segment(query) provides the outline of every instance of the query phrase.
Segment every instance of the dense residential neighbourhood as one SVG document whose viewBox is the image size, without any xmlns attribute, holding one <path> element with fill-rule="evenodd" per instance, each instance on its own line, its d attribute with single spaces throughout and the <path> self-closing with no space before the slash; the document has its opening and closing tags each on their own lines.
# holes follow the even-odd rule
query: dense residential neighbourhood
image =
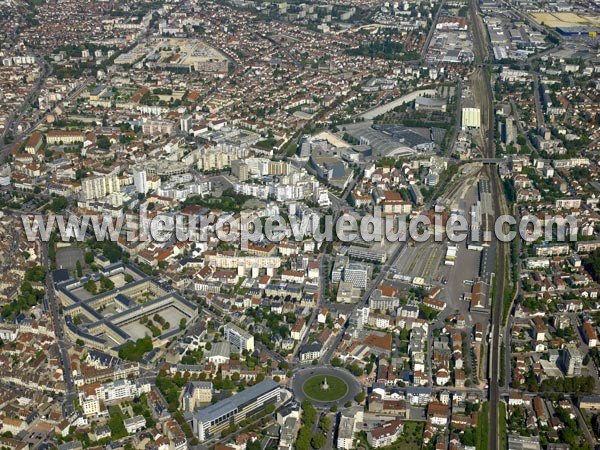
<svg viewBox="0 0 600 450">
<path fill-rule="evenodd" d="M 337 1 L 249 0 L 0 0 L 0 445 L 1 449 L 309 450 L 313 449 L 572 450 L 600 448 L 600 157 L 599 3 L 526 0 Z M 463 240 L 448 231 L 464 217 Z"/>
</svg>

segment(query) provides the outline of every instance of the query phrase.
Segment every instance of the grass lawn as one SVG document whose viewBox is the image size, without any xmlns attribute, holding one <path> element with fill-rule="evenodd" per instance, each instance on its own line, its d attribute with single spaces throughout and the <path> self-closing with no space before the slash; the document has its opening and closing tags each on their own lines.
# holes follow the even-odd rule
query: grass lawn
<svg viewBox="0 0 600 450">
<path fill-rule="evenodd" d="M 425 423 L 420 421 L 404 421 L 404 429 L 398 441 L 391 446 L 394 448 L 404 450 L 420 450 L 422 446 L 423 431 Z"/>
<path fill-rule="evenodd" d="M 504 448 L 507 443 L 507 435 L 506 412 L 506 404 L 503 402 L 499 402 L 499 430 L 500 448 Z"/>
<path fill-rule="evenodd" d="M 488 450 L 489 428 L 489 402 L 484 402 L 478 414 L 478 423 L 476 429 L 476 448 L 479 450 Z"/>
<path fill-rule="evenodd" d="M 110 406 L 109 409 L 109 420 L 108 425 L 111 431 L 111 439 L 116 440 L 122 438 L 128 435 L 125 427 L 123 421 L 127 417 L 124 417 L 119 407 L 117 406 Z"/>
<path fill-rule="evenodd" d="M 303 386 L 304 393 L 313 400 L 324 402 L 337 400 L 345 396 L 348 391 L 348 387 L 345 381 L 338 377 L 334 376 L 315 375 L 306 380 Z M 322 389 L 322 385 L 325 378 L 327 379 L 327 383 L 329 387 L 326 391 Z"/>
</svg>

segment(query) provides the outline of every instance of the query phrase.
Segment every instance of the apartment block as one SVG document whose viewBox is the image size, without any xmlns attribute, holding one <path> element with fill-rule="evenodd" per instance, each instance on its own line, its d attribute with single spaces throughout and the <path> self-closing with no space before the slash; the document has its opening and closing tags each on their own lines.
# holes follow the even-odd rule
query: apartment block
<svg viewBox="0 0 600 450">
<path fill-rule="evenodd" d="M 224 327 L 224 337 L 228 340 L 230 344 L 237 348 L 241 351 L 246 350 L 250 353 L 254 351 L 254 336 L 246 331 L 235 325 L 231 323 L 227 323 Z"/>
</svg>

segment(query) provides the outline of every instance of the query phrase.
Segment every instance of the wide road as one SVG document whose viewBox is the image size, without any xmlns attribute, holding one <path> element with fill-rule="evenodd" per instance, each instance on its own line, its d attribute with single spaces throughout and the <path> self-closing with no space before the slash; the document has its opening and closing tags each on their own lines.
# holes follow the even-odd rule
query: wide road
<svg viewBox="0 0 600 450">
<path fill-rule="evenodd" d="M 64 381 L 66 386 L 65 395 L 63 406 L 63 415 L 68 418 L 74 411 L 74 401 L 76 397 L 75 387 L 73 381 L 71 371 L 70 357 L 68 351 L 68 343 L 65 337 L 62 323 L 62 319 L 54 289 L 51 267 L 51 262 L 49 256 L 49 242 L 41 242 L 41 260 L 46 272 L 46 295 L 48 300 L 49 310 L 51 315 L 58 346 Z"/>
<path fill-rule="evenodd" d="M 489 391 L 489 398 L 490 408 L 488 446 L 489 450 L 495 450 L 504 445 L 499 443 L 499 419 L 498 411 L 499 401 L 500 349 L 500 328 L 502 321 L 502 308 L 505 279 L 506 259 L 506 244 L 496 240 L 496 252 L 495 289 L 492 301 L 490 356 Z M 494 110 L 493 103 L 494 95 L 488 70 L 484 67 L 479 67 L 474 75 L 473 82 L 479 88 L 473 90 L 480 93 L 479 99 L 482 115 L 482 127 L 485 153 L 489 159 L 495 157 L 495 144 L 494 140 L 495 128 Z M 477 0 L 470 0 L 470 10 L 475 58 L 477 64 L 484 64 L 489 54 L 487 39 L 487 32 L 482 21 Z M 493 198 L 495 217 L 501 216 L 504 206 L 504 196 L 498 172 L 495 165 L 488 165 L 487 169 Z"/>
<path fill-rule="evenodd" d="M 65 98 L 56 103 L 53 107 L 60 106 L 66 102 L 70 102 L 84 91 L 91 82 L 96 79 L 93 77 L 88 77 L 74 90 Z M 46 114 L 40 114 L 40 117 L 26 129 L 13 135 L 14 141 L 17 141 L 27 136 L 46 120 Z M 4 161 L 13 145 L 13 143 L 7 144 L 3 144 L 3 140 L 0 144 L 0 162 Z M 37 88 L 29 95 L 32 97 L 38 93 L 41 85 L 41 80 Z M 22 119 L 20 117 L 15 123 Z M 14 127 L 14 123 L 10 126 Z"/>
<path fill-rule="evenodd" d="M 432 38 L 435 33 L 437 24 L 438 23 L 441 11 L 444 9 L 445 4 L 445 0 L 442 0 L 439 6 L 431 26 L 425 42 L 421 51 L 421 58 L 424 59 L 426 55 L 430 45 Z"/>
</svg>

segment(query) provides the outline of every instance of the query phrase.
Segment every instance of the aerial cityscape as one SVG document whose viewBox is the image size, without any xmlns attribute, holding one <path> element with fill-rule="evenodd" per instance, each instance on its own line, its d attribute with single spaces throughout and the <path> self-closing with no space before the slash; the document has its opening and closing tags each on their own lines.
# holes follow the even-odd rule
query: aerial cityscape
<svg viewBox="0 0 600 450">
<path fill-rule="evenodd" d="M 393 0 L 0 0 L 0 450 L 209 450 L 429 450 L 600 450 L 600 2 L 593 0 Z"/>
</svg>

